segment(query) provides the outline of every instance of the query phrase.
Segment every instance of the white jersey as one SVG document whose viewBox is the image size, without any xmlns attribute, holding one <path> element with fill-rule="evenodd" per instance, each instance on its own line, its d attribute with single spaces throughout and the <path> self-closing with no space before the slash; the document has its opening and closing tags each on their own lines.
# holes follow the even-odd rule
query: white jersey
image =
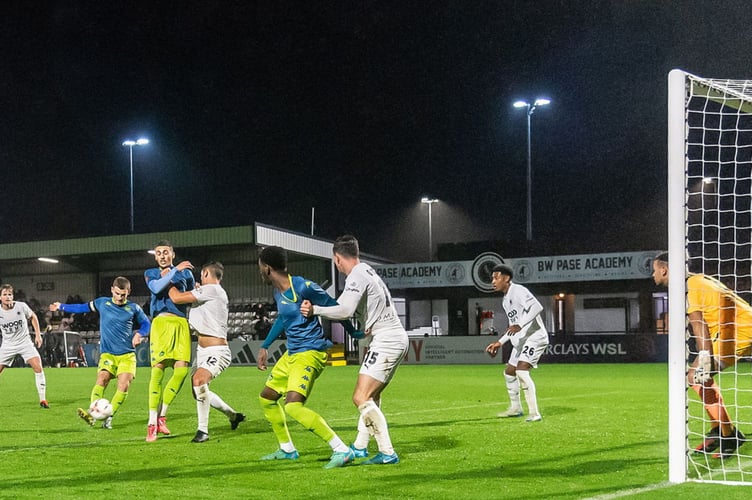
<svg viewBox="0 0 752 500">
<path fill-rule="evenodd" d="M 507 316 L 509 325 L 519 325 L 522 329 L 510 338 L 513 345 L 517 346 L 528 338 L 536 333 L 547 338 L 547 333 L 541 317 L 543 307 L 533 294 L 526 287 L 511 282 L 509 288 L 503 299 L 502 306 Z"/>
<path fill-rule="evenodd" d="M 392 300 L 389 290 L 373 268 L 366 263 L 360 262 L 353 268 L 347 277 L 344 292 L 337 298 L 338 306 L 313 306 L 314 314 L 337 320 L 343 320 L 355 317 L 360 323 L 361 327 L 365 332 L 375 336 L 387 332 L 407 338 L 405 331 Z"/>
<path fill-rule="evenodd" d="M 227 323 L 229 311 L 228 306 L 228 298 L 224 289 L 218 284 L 207 284 L 190 291 L 198 301 L 191 306 L 188 317 L 189 325 L 200 334 L 213 337 L 227 338 Z"/>
<path fill-rule="evenodd" d="M 20 347 L 29 344 L 33 344 L 31 340 L 28 324 L 28 320 L 32 317 L 33 313 L 26 303 L 16 301 L 9 311 L 0 305 L 0 329 L 2 332 L 2 346 L 5 348 Z"/>
</svg>

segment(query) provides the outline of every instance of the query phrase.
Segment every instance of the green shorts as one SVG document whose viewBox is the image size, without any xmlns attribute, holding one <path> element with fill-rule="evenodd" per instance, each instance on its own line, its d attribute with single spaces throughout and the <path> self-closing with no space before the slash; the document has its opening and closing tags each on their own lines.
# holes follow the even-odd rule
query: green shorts
<svg viewBox="0 0 752 500">
<path fill-rule="evenodd" d="M 312 391 L 315 381 L 323 371 L 326 365 L 327 353 L 325 352 L 311 350 L 297 353 L 291 355 L 287 352 L 276 362 L 266 382 L 266 386 L 278 393 L 283 395 L 292 391 L 299 393 L 307 399 Z"/>
<path fill-rule="evenodd" d="M 116 377 L 123 373 L 132 374 L 135 379 L 137 362 L 135 353 L 127 353 L 120 355 L 116 355 L 109 353 L 101 353 L 98 365 L 98 370 L 100 371 L 104 370 Z"/>
<path fill-rule="evenodd" d="M 181 361 L 190 362 L 191 356 L 191 346 L 190 331 L 187 319 L 176 316 L 159 316 L 152 321 L 149 337 L 151 365 L 167 361 Z"/>
</svg>

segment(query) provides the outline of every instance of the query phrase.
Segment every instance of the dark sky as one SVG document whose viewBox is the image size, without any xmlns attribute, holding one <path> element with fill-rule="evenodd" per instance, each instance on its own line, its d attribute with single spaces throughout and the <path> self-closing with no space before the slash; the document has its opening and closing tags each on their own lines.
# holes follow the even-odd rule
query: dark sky
<svg viewBox="0 0 752 500">
<path fill-rule="evenodd" d="M 553 103 L 533 114 L 533 227 L 538 254 L 550 243 L 579 251 L 655 249 L 666 246 L 666 73 L 675 66 L 705 77 L 752 78 L 751 31 L 752 1 L 617 1 L 377 2 L 11 2 L 0 7 L 0 26 L 3 54 L 0 63 L 0 166 L 4 174 L 0 242 L 125 233 L 129 231 L 129 164 L 125 138 L 149 137 L 151 145 L 134 149 L 135 232 L 230 226 L 262 222 L 309 233 L 313 206 L 317 235 L 331 239 L 347 231 L 359 236 L 363 250 L 402 260 L 427 260 L 427 209 L 418 202 L 426 194 L 441 200 L 433 209 L 433 243 L 491 240 L 510 242 L 525 239 L 526 113 L 511 106 L 514 100 L 548 96 Z"/>
</svg>

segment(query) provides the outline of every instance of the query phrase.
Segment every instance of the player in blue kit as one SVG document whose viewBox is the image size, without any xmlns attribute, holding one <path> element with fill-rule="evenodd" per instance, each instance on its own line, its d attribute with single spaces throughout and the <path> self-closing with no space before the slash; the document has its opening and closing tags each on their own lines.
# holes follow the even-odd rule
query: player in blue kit
<svg viewBox="0 0 752 500">
<path fill-rule="evenodd" d="M 187 304 L 174 304 L 169 295 L 170 289 L 174 287 L 179 293 L 195 289 L 195 279 L 192 273 L 193 265 L 188 261 L 182 261 L 177 266 L 173 265 L 175 254 L 172 244 L 166 240 L 160 240 L 154 248 L 154 256 L 158 267 L 146 270 L 144 274 L 147 285 L 151 293 L 150 310 L 153 322 L 150 337 L 150 346 L 151 370 L 149 386 L 149 412 L 146 442 L 154 442 L 157 438 L 157 432 L 166 435 L 171 434 L 166 425 L 166 416 L 168 408 L 182 387 L 190 371 L 191 347 L 190 330 L 187 318 Z M 172 375 L 163 388 L 164 369 L 172 366 Z"/>
<path fill-rule="evenodd" d="M 129 280 L 124 277 L 116 277 L 111 288 L 112 297 L 100 297 L 85 304 L 63 304 L 56 302 L 49 306 L 50 311 L 58 311 L 70 313 L 81 313 L 98 312 L 100 316 L 100 356 L 97 379 L 90 396 L 90 403 L 103 397 L 104 391 L 114 376 L 117 380 L 117 389 L 111 400 L 113 410 L 113 414 L 103 422 L 103 427 L 111 429 L 112 418 L 126 399 L 130 385 L 136 374 L 136 362 L 135 347 L 140 344 L 144 336 L 148 336 L 150 328 L 150 321 L 140 306 L 128 300 L 131 287 Z M 90 425 L 94 425 L 94 419 L 86 410 L 79 408 L 77 414 Z M 138 324 L 138 330 L 134 329 Z"/>
<path fill-rule="evenodd" d="M 274 287 L 274 297 L 278 311 L 277 319 L 258 353 L 257 364 L 259 369 L 266 370 L 267 350 L 275 338 L 284 330 L 287 336 L 287 351 L 275 364 L 259 397 L 263 413 L 271 425 L 280 447 L 277 451 L 260 459 L 265 460 L 295 460 L 300 456 L 293 443 L 287 425 L 286 414 L 329 444 L 332 450 L 330 461 L 325 465 L 326 469 L 341 467 L 354 461 L 353 451 L 345 444 L 320 415 L 305 406 L 316 380 L 326 366 L 327 350 L 332 344 L 326 337 L 318 319 L 304 317 L 299 310 L 303 299 L 321 305 L 337 305 L 335 301 L 317 284 L 298 276 L 292 276 L 287 271 L 287 251 L 280 247 L 271 246 L 263 249 L 259 255 L 259 271 L 264 281 Z M 279 402 L 284 394 L 284 403 Z"/>
</svg>

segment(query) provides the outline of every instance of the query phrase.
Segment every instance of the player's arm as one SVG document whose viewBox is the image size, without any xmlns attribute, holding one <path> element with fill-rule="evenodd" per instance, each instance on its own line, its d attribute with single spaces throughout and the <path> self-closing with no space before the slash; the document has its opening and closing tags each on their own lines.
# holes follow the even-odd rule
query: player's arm
<svg viewBox="0 0 752 500">
<path fill-rule="evenodd" d="M 143 338 L 148 337 L 150 332 L 151 323 L 148 317 L 140 306 L 137 306 L 138 311 L 136 312 L 135 318 L 138 324 L 138 329 L 134 333 L 132 341 L 133 348 L 140 344 L 143 340 Z"/>
<path fill-rule="evenodd" d="M 499 350 L 506 342 L 510 341 L 510 337 L 509 333 L 505 332 L 498 340 L 488 345 L 485 350 L 492 358 L 495 357 Z M 493 332 L 498 333 L 495 328 L 491 327 Z"/>
<path fill-rule="evenodd" d="M 177 267 L 173 267 L 164 274 L 157 278 L 151 275 L 152 273 L 148 271 L 145 274 L 146 283 L 151 293 L 158 294 L 164 290 L 164 289 L 172 284 L 172 280 L 177 272 L 178 272 Z"/>
<path fill-rule="evenodd" d="M 689 321 L 692 333 L 696 343 L 698 351 L 705 351 L 712 352 L 712 341 L 708 327 L 708 326 L 704 319 L 702 311 L 695 311 L 688 314 Z"/>
<path fill-rule="evenodd" d="M 42 342 L 41 333 L 39 321 L 37 315 L 32 310 L 28 319 L 30 319 L 35 333 L 35 342 L 37 347 L 42 347 Z"/>
<path fill-rule="evenodd" d="M 310 315 L 315 315 L 334 320 L 346 320 L 354 316 L 361 298 L 362 294 L 354 290 L 346 289 L 337 299 L 334 305 L 322 305 L 312 304 Z"/>
<path fill-rule="evenodd" d="M 65 313 L 82 314 L 97 311 L 93 304 L 93 302 L 82 304 L 66 304 L 58 302 L 55 302 L 49 305 L 49 310 L 53 312 L 58 310 Z"/>
<path fill-rule="evenodd" d="M 689 370 L 688 375 L 690 382 L 699 383 L 704 383 L 710 381 L 712 374 L 712 341 L 707 324 L 704 319 L 702 311 L 692 311 L 688 315 L 690 326 L 698 350 L 698 354 Z"/>
<path fill-rule="evenodd" d="M 267 369 L 266 363 L 268 356 L 268 349 L 284 330 L 284 325 L 279 315 L 274 322 L 264 341 L 259 349 L 257 356 L 257 368 L 262 371 Z"/>
<path fill-rule="evenodd" d="M 185 290 L 191 290 L 195 288 L 195 279 L 191 270 L 195 267 L 188 261 L 181 261 L 176 267 L 177 271 L 171 281 L 174 284 Z"/>
<path fill-rule="evenodd" d="M 304 299 L 301 305 L 301 314 L 306 317 L 311 317 L 315 315 L 313 309 L 318 306 L 325 307 L 335 307 L 339 305 L 339 302 L 333 298 L 319 286 L 308 286 L 301 295 Z M 345 318 L 333 318 L 325 315 L 328 319 L 332 319 L 342 324 L 346 332 L 357 339 L 365 338 L 364 332 L 356 330 L 350 320 L 354 315 L 356 309 L 353 309 L 353 312 Z M 358 301 L 354 304 L 357 308 Z"/>
<path fill-rule="evenodd" d="M 198 302 L 198 298 L 190 291 L 182 292 L 175 287 L 171 287 L 168 292 L 169 296 L 173 303 L 178 304 L 189 304 L 193 303 Z"/>
<path fill-rule="evenodd" d="M 515 324 L 519 327 L 514 333 L 516 333 L 525 327 L 534 320 L 539 315 L 543 312 L 543 306 L 533 295 L 528 293 L 524 300 L 523 305 L 521 309 L 522 313 L 519 317 L 519 321 Z M 513 325 L 510 325 L 510 330 Z"/>
</svg>

